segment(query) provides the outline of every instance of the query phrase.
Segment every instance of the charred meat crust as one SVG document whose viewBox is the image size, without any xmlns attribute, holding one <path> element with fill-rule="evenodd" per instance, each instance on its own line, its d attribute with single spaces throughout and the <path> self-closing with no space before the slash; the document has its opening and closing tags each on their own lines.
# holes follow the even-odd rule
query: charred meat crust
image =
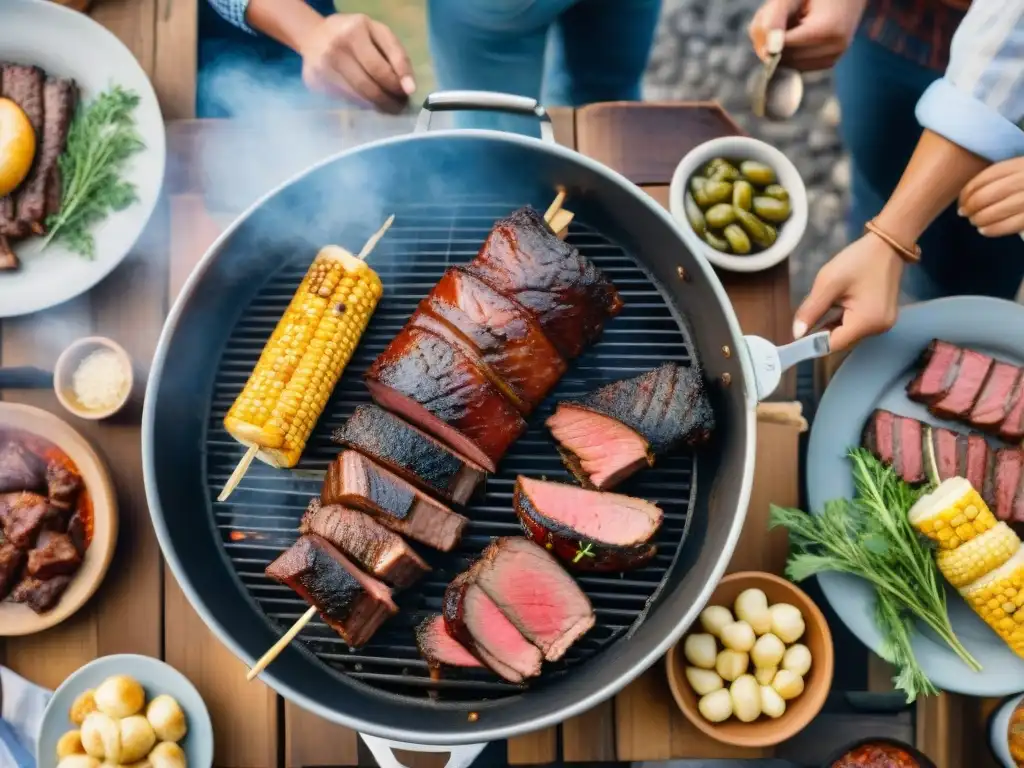
<svg viewBox="0 0 1024 768">
<path fill-rule="evenodd" d="M 19 106 L 27 117 L 37 138 L 37 147 L 41 147 L 43 143 L 44 113 L 44 102 L 43 93 L 45 74 L 39 67 L 14 64 L 8 64 L 3 67 L 3 95 Z M 0 200 L 0 235 L 15 238 L 25 237 L 31 233 L 30 221 L 22 219 L 27 196 L 30 204 L 37 192 L 33 184 L 34 175 L 41 152 L 37 149 L 37 161 L 28 177 L 15 192 Z M 45 187 L 39 186 L 38 196 L 45 201 Z"/>
<path fill-rule="evenodd" d="M 421 656 L 434 671 L 445 667 L 478 668 L 485 666 L 473 654 L 449 634 L 443 615 L 435 614 L 424 619 L 417 627 L 415 633 L 417 646 Z"/>
</svg>

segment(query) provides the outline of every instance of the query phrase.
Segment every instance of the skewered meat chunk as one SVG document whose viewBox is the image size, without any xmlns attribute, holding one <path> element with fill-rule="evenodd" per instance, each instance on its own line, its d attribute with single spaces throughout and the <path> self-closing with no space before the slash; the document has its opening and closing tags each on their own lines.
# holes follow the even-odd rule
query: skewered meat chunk
<svg viewBox="0 0 1024 768">
<path fill-rule="evenodd" d="M 368 573 L 398 589 L 409 587 L 431 569 L 420 556 L 398 535 L 379 524 L 363 512 L 336 505 L 323 506 L 320 499 L 312 499 L 305 513 L 300 526 L 301 533 L 314 533 L 322 537 L 364 568 Z"/>
<path fill-rule="evenodd" d="M 360 510 L 370 515 L 383 525 L 414 540 L 443 551 L 449 551 L 460 541 L 467 519 L 417 489 L 396 475 L 377 465 L 356 451 L 345 450 L 329 466 L 321 494 L 321 501 L 326 505 L 336 504 Z"/>
<path fill-rule="evenodd" d="M 959 367 L 962 351 L 959 347 L 935 338 L 922 353 L 919 363 L 920 373 L 906 386 L 909 399 L 929 405 L 941 399 L 948 393 L 954 382 Z"/>
<path fill-rule="evenodd" d="M 649 372 L 609 384 L 576 401 L 561 402 L 546 423 L 558 443 L 566 465 L 585 486 L 603 490 L 611 488 L 644 466 L 653 465 L 655 454 L 667 452 L 679 444 L 698 445 L 708 440 L 714 428 L 715 421 L 700 369 L 666 363 Z"/>
<path fill-rule="evenodd" d="M 322 619 L 343 638 L 350 647 L 357 648 L 365 644 L 384 621 L 398 611 L 388 587 L 360 570 L 325 539 L 314 534 L 305 534 L 265 569 L 267 576 L 292 588 L 308 603 L 316 607 Z"/>
<path fill-rule="evenodd" d="M 69 585 L 72 577 L 67 575 L 58 575 L 46 580 L 30 577 L 24 579 L 15 587 L 10 596 L 12 601 L 26 604 L 35 612 L 39 614 L 45 613 L 55 606 Z"/>
<path fill-rule="evenodd" d="M 572 578 L 545 549 L 524 538 L 504 537 L 492 542 L 469 571 L 471 580 L 484 591 L 525 638 L 540 649 L 547 661 L 555 661 L 562 657 L 571 645 L 594 625 L 595 617 L 589 600 Z"/>
<path fill-rule="evenodd" d="M 513 500 L 514 507 L 527 536 L 536 543 L 552 551 L 571 569 L 587 571 L 609 571 L 634 569 L 646 563 L 657 552 L 652 540 L 663 520 L 663 513 L 657 506 L 641 499 L 610 493 L 588 490 L 560 483 L 537 480 L 519 476 L 514 487 Z"/>
<path fill-rule="evenodd" d="M 411 483 L 445 500 L 460 504 L 468 502 L 475 490 L 486 478 L 486 472 L 455 453 L 431 436 L 376 405 L 363 405 L 358 407 L 350 418 L 331 435 L 333 441 L 357 450 Z"/>
<path fill-rule="evenodd" d="M 45 498 L 33 493 L 20 493 L 18 494 L 9 494 L 0 500 L 0 522 L 7 540 L 21 549 L 31 548 L 49 512 L 49 506 Z"/>
<path fill-rule="evenodd" d="M 81 563 L 81 556 L 70 538 L 67 534 L 45 531 L 40 534 L 35 548 L 29 551 L 26 571 L 28 575 L 45 580 L 61 575 L 69 575 L 75 572 Z"/>
<path fill-rule="evenodd" d="M 459 348 L 471 359 L 483 368 L 489 379 L 525 414 L 529 414 L 556 384 L 566 370 L 566 362 L 545 335 L 534 317 L 515 301 L 501 295 L 485 283 L 460 268 L 451 268 L 422 302 L 411 320 L 411 324 L 432 332 Z"/>
<path fill-rule="evenodd" d="M 416 640 L 420 654 L 432 669 L 444 667 L 477 668 L 484 666 L 475 656 L 450 635 L 445 625 L 444 617 L 438 613 L 427 617 L 416 629 Z"/>
<path fill-rule="evenodd" d="M 495 472 L 497 464 L 508 448 L 526 430 L 526 424 L 515 408 L 464 353 L 436 335 L 407 324 L 366 373 L 366 382 L 372 396 L 379 405 L 396 413 L 439 439 L 490 472 Z"/>
<path fill-rule="evenodd" d="M 571 245 L 556 237 L 540 214 L 526 206 L 496 223 L 475 259 L 467 266 L 467 270 L 504 295 L 515 300 L 537 318 L 545 334 L 566 358 L 574 358 L 599 336 L 606 321 L 620 312 L 622 301 L 615 287 L 594 264 Z"/>
<path fill-rule="evenodd" d="M 509 682 L 517 683 L 540 674 L 543 656 L 539 648 L 527 641 L 494 600 L 474 582 L 471 573 L 459 574 L 449 585 L 444 596 L 444 616 L 446 629 L 456 640 L 470 650 L 491 670 Z"/>
<path fill-rule="evenodd" d="M 51 461 L 46 467 L 46 479 L 50 504 L 58 509 L 69 510 L 74 507 L 83 484 L 81 476 L 61 462 Z"/>
<path fill-rule="evenodd" d="M 37 456 L 20 444 L 12 441 L 0 448 L 0 494 L 19 491 L 42 491 L 46 489 L 45 465 Z"/>
<path fill-rule="evenodd" d="M 6 598 L 17 581 L 20 570 L 25 559 L 25 552 L 8 541 L 0 543 L 0 600 Z"/>
</svg>

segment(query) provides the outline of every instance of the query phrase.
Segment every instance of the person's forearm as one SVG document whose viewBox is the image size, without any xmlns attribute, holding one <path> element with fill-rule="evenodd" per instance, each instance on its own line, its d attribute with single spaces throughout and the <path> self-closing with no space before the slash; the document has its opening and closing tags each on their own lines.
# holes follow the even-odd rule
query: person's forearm
<svg viewBox="0 0 1024 768">
<path fill-rule="evenodd" d="M 279 42 L 300 53 L 302 44 L 312 30 L 323 20 L 322 16 L 303 0 L 249 0 L 246 16 L 247 23 L 253 28 L 273 38 Z"/>
<path fill-rule="evenodd" d="M 966 183 L 989 165 L 988 161 L 929 130 L 925 130 L 899 183 L 881 212 L 875 220 L 880 228 L 907 247 L 916 242 L 935 218 L 955 200 Z"/>
</svg>

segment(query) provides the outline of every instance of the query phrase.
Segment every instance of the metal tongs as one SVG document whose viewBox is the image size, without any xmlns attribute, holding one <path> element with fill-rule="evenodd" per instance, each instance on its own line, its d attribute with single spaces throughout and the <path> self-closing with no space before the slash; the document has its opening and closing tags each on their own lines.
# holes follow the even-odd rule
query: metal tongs
<svg viewBox="0 0 1024 768">
<path fill-rule="evenodd" d="M 801 105 L 804 93 L 804 85 L 802 76 L 799 71 L 785 67 L 780 67 L 785 35 L 784 30 L 772 30 L 767 34 L 766 49 L 769 57 L 764 63 L 760 73 L 754 84 L 752 94 L 752 110 L 757 117 L 775 120 L 786 120 L 794 116 Z"/>
</svg>

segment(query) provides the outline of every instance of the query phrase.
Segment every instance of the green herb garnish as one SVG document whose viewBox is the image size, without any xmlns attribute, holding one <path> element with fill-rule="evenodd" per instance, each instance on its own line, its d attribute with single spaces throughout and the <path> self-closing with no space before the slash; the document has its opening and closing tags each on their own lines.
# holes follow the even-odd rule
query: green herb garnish
<svg viewBox="0 0 1024 768">
<path fill-rule="evenodd" d="M 70 126 L 66 147 L 58 162 L 63 183 L 61 210 L 47 219 L 46 225 L 49 232 L 45 245 L 59 239 L 71 250 L 90 259 L 95 258 L 95 241 L 89 228 L 113 211 L 121 211 L 137 200 L 135 186 L 121 178 L 126 159 L 145 147 L 135 128 L 133 113 L 139 102 L 139 95 L 115 85 L 78 110 Z"/>
<path fill-rule="evenodd" d="M 577 563 L 584 557 L 589 557 L 594 558 L 595 556 L 594 552 L 592 551 L 593 543 L 588 541 L 585 545 L 583 541 L 578 542 L 579 546 L 572 562 Z"/>
<path fill-rule="evenodd" d="M 876 622 L 885 639 L 879 655 L 899 669 L 893 685 L 906 693 L 908 704 L 918 696 L 938 693 L 917 662 L 911 646 L 914 618 L 929 626 L 974 672 L 982 668 L 955 636 L 949 620 L 945 594 L 930 545 L 915 532 L 908 519 L 909 509 L 923 492 L 908 485 L 865 449 L 855 448 L 849 454 L 853 467 L 855 499 L 828 501 L 821 515 L 811 515 L 799 510 L 772 506 L 770 528 L 785 527 L 790 533 L 791 553 L 785 573 L 795 582 L 823 572 L 832 571 L 853 574 L 870 582 L 876 593 Z"/>
</svg>

